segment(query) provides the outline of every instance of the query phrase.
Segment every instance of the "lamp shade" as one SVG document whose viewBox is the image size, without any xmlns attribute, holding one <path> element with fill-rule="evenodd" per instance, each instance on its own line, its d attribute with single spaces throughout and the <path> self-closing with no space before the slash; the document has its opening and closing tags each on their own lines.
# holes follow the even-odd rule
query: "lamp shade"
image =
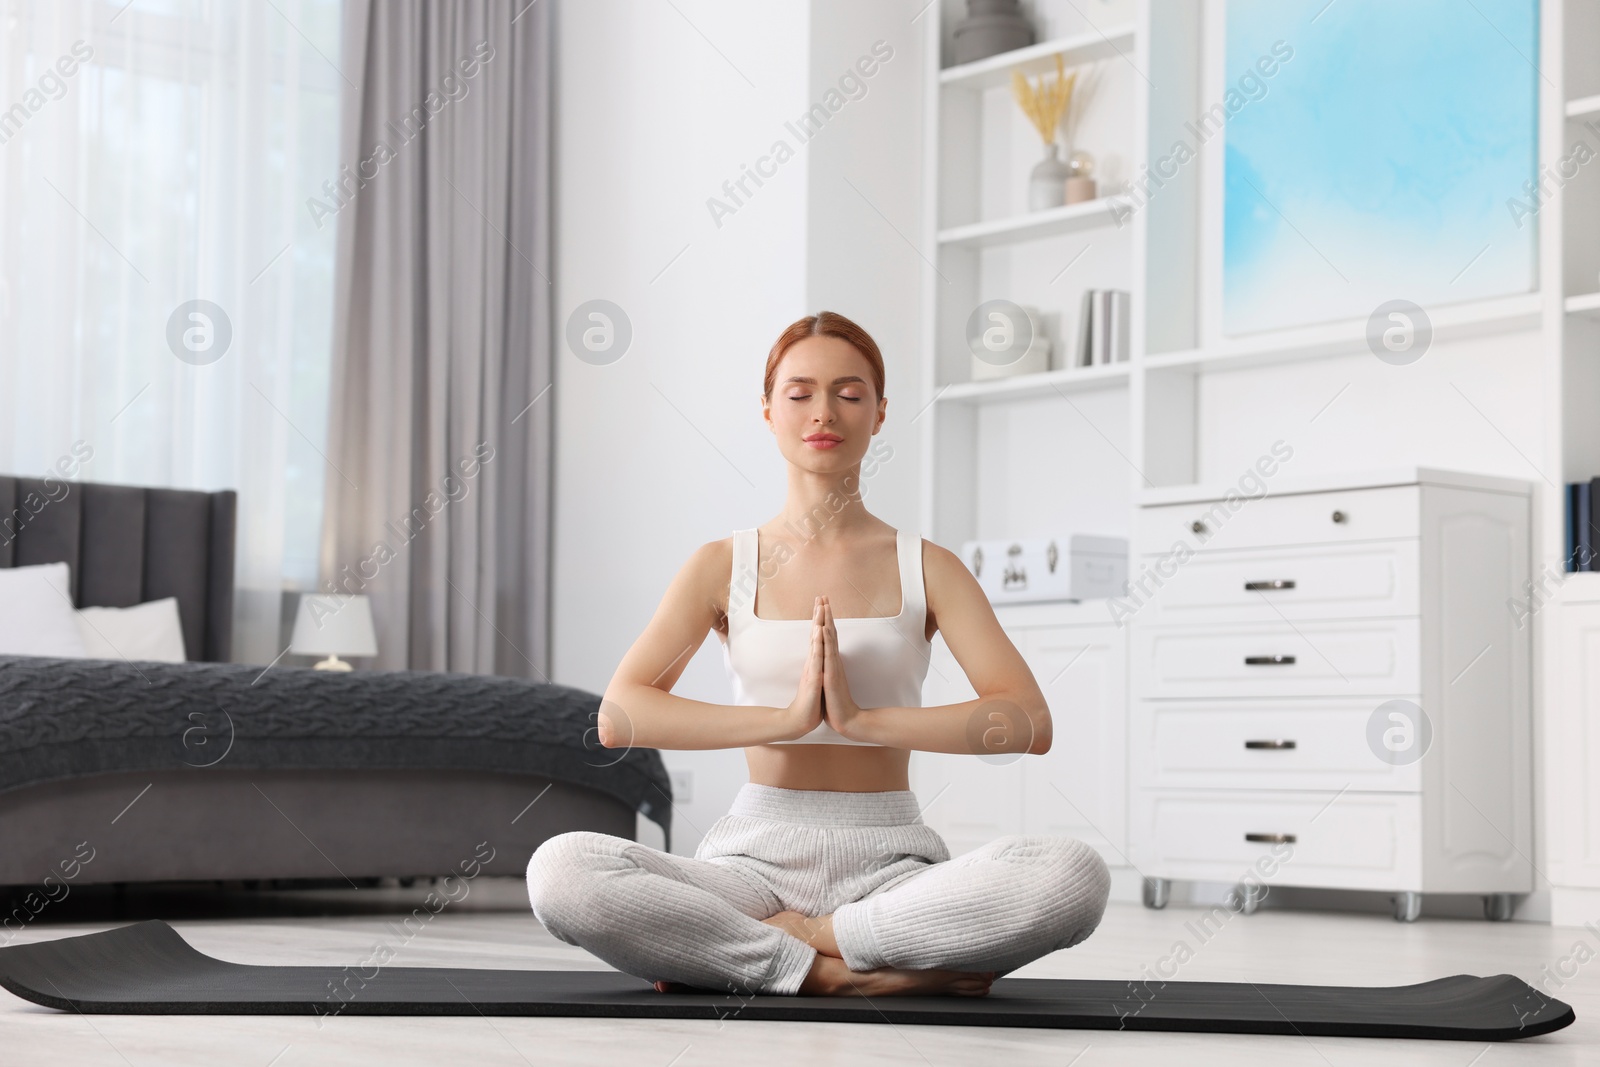
<svg viewBox="0 0 1600 1067">
<path fill-rule="evenodd" d="M 368 597 L 359 595 L 343 596 L 304 595 L 300 598 L 289 650 L 298 654 L 364 657 L 376 655 L 377 651 L 374 627 Z"/>
</svg>

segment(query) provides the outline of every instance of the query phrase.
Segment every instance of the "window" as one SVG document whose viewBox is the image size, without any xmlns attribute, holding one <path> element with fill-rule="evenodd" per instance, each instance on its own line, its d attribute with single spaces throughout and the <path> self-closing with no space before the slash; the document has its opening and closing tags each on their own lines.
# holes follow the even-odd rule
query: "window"
<svg viewBox="0 0 1600 1067">
<path fill-rule="evenodd" d="M 337 221 L 313 216 L 307 205 L 338 172 L 340 0 L 0 1 L 0 471 L 40 476 L 79 442 L 93 452 L 76 479 L 239 491 L 237 660 L 264 662 L 276 655 L 282 589 L 315 587 L 324 479 L 339 476 L 324 459 Z"/>
</svg>

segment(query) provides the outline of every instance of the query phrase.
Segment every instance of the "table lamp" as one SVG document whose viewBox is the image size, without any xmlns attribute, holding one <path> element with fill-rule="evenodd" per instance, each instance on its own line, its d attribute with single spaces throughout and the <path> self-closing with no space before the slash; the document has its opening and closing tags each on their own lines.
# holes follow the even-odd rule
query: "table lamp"
<svg viewBox="0 0 1600 1067">
<path fill-rule="evenodd" d="M 339 658 L 341 654 L 354 657 L 374 656 L 377 652 L 374 627 L 368 597 L 359 595 L 343 596 L 304 595 L 300 598 L 289 650 L 297 654 L 328 656 L 313 666 L 320 670 L 351 671 L 353 665 Z"/>
</svg>

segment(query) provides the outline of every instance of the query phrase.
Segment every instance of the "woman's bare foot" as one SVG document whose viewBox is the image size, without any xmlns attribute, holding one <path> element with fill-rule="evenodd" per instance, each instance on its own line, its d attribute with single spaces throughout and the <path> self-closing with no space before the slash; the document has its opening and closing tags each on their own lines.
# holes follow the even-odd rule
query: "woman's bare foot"
<svg viewBox="0 0 1600 1067">
<path fill-rule="evenodd" d="M 819 953 L 840 959 L 841 953 L 833 936 L 831 916 L 809 917 L 797 911 L 786 910 L 760 921 L 781 929 L 816 949 Z"/>
<path fill-rule="evenodd" d="M 692 987 L 681 983 L 658 980 L 653 983 L 654 988 L 657 992 L 668 993 L 688 993 L 694 991 Z"/>
<path fill-rule="evenodd" d="M 851 996 L 934 995 L 985 996 L 998 972 L 972 972 L 944 969 L 902 969 L 885 967 L 863 972 L 852 972 L 841 958 L 832 931 L 831 916 L 809 917 L 795 911 L 782 911 L 762 921 L 788 933 L 817 949 L 811 968 L 797 992 L 801 995 Z M 657 992 L 668 993 L 710 992 L 681 983 L 659 980 L 652 983 Z"/>
<path fill-rule="evenodd" d="M 939 969 L 922 970 L 882 968 L 864 972 L 851 972 L 842 960 L 819 952 L 814 959 L 813 965 L 797 992 L 802 995 L 847 996 L 940 995 L 987 996 L 997 972 L 969 972 Z M 654 990 L 663 993 L 686 993 L 709 992 L 683 983 L 658 980 L 653 983 Z"/>
<path fill-rule="evenodd" d="M 839 959 L 819 953 L 798 992 L 802 995 L 845 996 L 939 995 L 986 996 L 997 972 L 968 972 L 942 969 L 914 970 L 885 967 L 863 972 L 853 972 Z"/>
</svg>

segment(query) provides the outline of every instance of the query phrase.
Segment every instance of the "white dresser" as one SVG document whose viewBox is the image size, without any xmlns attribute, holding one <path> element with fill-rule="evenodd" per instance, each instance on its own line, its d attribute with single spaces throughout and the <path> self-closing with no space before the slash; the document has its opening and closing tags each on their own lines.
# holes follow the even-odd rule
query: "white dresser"
<svg viewBox="0 0 1600 1067">
<path fill-rule="evenodd" d="M 1268 495 L 1244 496 L 1255 484 L 1146 490 L 1137 500 L 1128 596 L 1119 608 L 1130 632 L 1129 857 L 1145 879 L 1145 904 L 1163 907 L 1173 879 L 1234 883 L 1239 910 L 1252 911 L 1271 884 L 1393 892 L 1396 919 L 1416 919 L 1424 893 L 1479 894 L 1489 918 L 1510 918 L 1513 895 L 1532 891 L 1530 627 L 1513 608 L 1529 578 L 1530 485 L 1514 480 L 1419 467 L 1340 479 L 1267 477 Z"/>
</svg>

